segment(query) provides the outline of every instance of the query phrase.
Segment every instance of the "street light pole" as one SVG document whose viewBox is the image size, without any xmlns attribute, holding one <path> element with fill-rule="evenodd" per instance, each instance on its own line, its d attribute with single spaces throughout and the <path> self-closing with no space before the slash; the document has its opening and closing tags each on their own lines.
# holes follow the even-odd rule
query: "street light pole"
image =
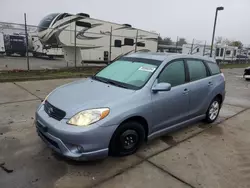
<svg viewBox="0 0 250 188">
<path fill-rule="evenodd" d="M 212 57 L 213 47 L 215 32 L 217 20 L 218 11 L 224 10 L 224 7 L 217 7 L 216 10 L 214 24 L 212 38 L 211 46 L 210 53 L 210 57 Z"/>
</svg>

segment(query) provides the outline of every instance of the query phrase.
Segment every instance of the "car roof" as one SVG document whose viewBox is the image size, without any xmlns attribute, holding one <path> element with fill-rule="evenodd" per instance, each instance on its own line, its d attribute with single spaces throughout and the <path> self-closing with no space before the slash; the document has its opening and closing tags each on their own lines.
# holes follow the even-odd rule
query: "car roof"
<svg viewBox="0 0 250 188">
<path fill-rule="evenodd" d="M 171 60 L 177 59 L 180 58 L 193 58 L 202 60 L 206 61 L 215 62 L 215 60 L 213 58 L 205 56 L 194 55 L 186 54 L 173 53 L 155 52 L 138 52 L 136 53 L 131 54 L 124 56 L 127 57 L 142 58 L 155 60 L 162 61 L 162 62 L 168 59 Z"/>
</svg>

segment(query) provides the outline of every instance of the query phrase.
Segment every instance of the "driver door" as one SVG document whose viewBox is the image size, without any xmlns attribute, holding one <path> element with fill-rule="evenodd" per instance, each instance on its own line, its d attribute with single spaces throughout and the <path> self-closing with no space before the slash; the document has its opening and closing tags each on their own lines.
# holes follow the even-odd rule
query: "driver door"
<svg viewBox="0 0 250 188">
<path fill-rule="evenodd" d="M 163 82 L 171 84 L 171 91 L 161 91 L 156 93 L 152 93 L 153 125 L 153 132 L 157 131 L 187 120 L 189 115 L 189 90 L 188 83 L 186 83 L 187 78 L 186 74 L 185 65 L 183 60 L 174 60 L 166 65 L 161 72 L 157 78 L 156 83 L 160 83 Z"/>
</svg>

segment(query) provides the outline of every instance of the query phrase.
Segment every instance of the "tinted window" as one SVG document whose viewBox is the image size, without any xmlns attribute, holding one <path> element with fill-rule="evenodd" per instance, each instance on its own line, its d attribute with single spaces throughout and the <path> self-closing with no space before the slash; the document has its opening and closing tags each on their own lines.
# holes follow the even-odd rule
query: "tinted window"
<svg viewBox="0 0 250 188">
<path fill-rule="evenodd" d="M 230 49 L 229 51 L 228 49 L 226 52 L 226 55 L 230 55 L 231 53 Z"/>
<path fill-rule="evenodd" d="M 187 62 L 189 70 L 190 77 L 190 81 L 193 81 L 201 79 L 206 77 L 207 75 L 207 71 L 205 66 L 202 61 L 196 60 L 187 60 Z"/>
<path fill-rule="evenodd" d="M 224 51 L 224 49 L 222 47 L 220 51 L 220 55 L 222 58 Z"/>
<path fill-rule="evenodd" d="M 159 76 L 158 80 L 158 84 L 159 83 L 163 82 L 170 83 L 172 87 L 186 83 L 185 82 L 185 70 L 183 61 L 179 60 L 181 61 L 176 61 L 170 64 L 164 68 L 164 69 Z"/>
<path fill-rule="evenodd" d="M 125 38 L 124 40 L 124 44 L 129 46 L 133 46 L 134 44 L 134 40 L 129 38 Z"/>
<path fill-rule="evenodd" d="M 47 16 L 41 20 L 38 26 L 38 32 L 45 30 L 49 27 L 51 23 L 58 14 L 59 13 L 53 13 L 55 14 L 51 14 Z"/>
<path fill-rule="evenodd" d="M 220 70 L 217 64 L 215 63 L 210 63 L 208 62 L 207 64 L 210 70 L 212 75 L 219 74 L 220 72 Z"/>
<path fill-rule="evenodd" d="M 219 53 L 220 49 L 218 47 L 216 50 L 216 56 L 219 56 Z"/>
</svg>

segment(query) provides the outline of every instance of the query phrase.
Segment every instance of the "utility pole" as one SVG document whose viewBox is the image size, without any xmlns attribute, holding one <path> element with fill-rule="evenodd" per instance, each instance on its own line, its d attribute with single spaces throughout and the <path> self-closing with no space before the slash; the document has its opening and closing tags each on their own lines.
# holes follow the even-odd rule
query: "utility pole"
<svg viewBox="0 0 250 188">
<path fill-rule="evenodd" d="M 212 57 L 213 48 L 214 40 L 216 26 L 217 20 L 218 11 L 224 10 L 224 7 L 217 7 L 216 10 L 214 24 L 212 37 L 211 48 L 210 53 L 210 57 Z"/>
<path fill-rule="evenodd" d="M 205 55 L 206 45 L 206 40 L 205 42 L 203 52 L 203 57 Z"/>
<path fill-rule="evenodd" d="M 26 44 L 26 50 L 27 64 L 27 69 L 30 70 L 29 61 L 29 46 L 28 39 L 27 26 L 26 13 L 24 13 L 25 28 L 25 32 Z"/>
<path fill-rule="evenodd" d="M 137 40 L 138 36 L 138 29 L 136 33 L 135 46 L 135 52 L 137 52 L 137 42 L 138 38 Z"/>
<path fill-rule="evenodd" d="M 176 52 L 177 54 L 178 42 L 179 39 L 177 35 L 176 46 Z"/>
<path fill-rule="evenodd" d="M 191 50 L 190 54 L 192 55 L 193 51 L 194 39 L 192 41 Z"/>
<path fill-rule="evenodd" d="M 110 36 L 110 40 L 109 53 L 109 63 L 108 61 L 109 65 L 111 62 L 112 48 L 112 27 L 111 25 Z"/>
<path fill-rule="evenodd" d="M 77 58 L 76 45 L 76 23 L 77 23 L 75 20 L 75 24 L 74 35 L 74 51 L 75 59 L 74 57 L 75 63 L 75 69 L 77 66 Z"/>
</svg>

